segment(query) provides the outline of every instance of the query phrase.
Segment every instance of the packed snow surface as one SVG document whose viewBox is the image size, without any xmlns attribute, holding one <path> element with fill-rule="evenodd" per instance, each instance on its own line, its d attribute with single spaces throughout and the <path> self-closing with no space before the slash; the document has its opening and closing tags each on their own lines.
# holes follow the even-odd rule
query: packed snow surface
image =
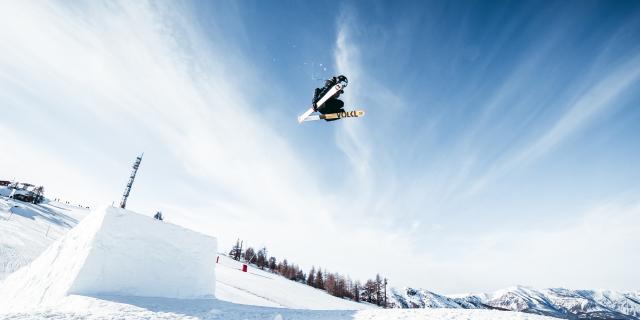
<svg viewBox="0 0 640 320">
<path fill-rule="evenodd" d="M 128 319 L 132 320 L 143 319 L 216 319 L 239 320 L 251 319 L 280 320 L 312 319 L 317 320 L 388 320 L 396 319 L 453 320 L 553 320 L 552 318 L 524 313 L 490 310 L 442 309 L 380 309 L 358 310 L 311 310 L 265 307 L 244 305 L 213 299 L 191 299 L 187 300 L 177 299 L 112 296 L 102 296 L 92 297 L 71 295 L 55 306 L 33 309 L 27 312 L 0 314 L 3 319 L 75 319 Z"/>
<path fill-rule="evenodd" d="M 70 294 L 104 294 L 177 298 L 194 298 L 213 297 L 215 293 L 215 274 L 216 242 L 214 238 L 145 216 L 117 208 L 107 207 L 93 212 L 74 228 L 50 246 L 32 263 L 10 275 L 0 284 L 0 301 L 7 302 L 5 309 L 14 310 L 32 306 L 53 304 Z"/>
<path fill-rule="evenodd" d="M 324 291 L 284 278 L 278 275 L 261 270 L 257 268 L 249 267 L 247 272 L 241 272 L 242 264 L 221 254 L 216 270 L 217 282 L 216 297 L 221 300 L 243 304 L 248 304 L 262 306 L 302 309 L 333 310 L 341 309 L 346 310 L 355 310 L 371 308 L 371 306 L 331 296 Z"/>
<path fill-rule="evenodd" d="M 38 205 L 19 201 L 0 196 L 0 281 L 8 275 L 31 262 L 38 256 L 54 241 L 62 236 L 87 215 L 89 211 L 85 208 L 56 202 L 48 202 Z"/>
</svg>

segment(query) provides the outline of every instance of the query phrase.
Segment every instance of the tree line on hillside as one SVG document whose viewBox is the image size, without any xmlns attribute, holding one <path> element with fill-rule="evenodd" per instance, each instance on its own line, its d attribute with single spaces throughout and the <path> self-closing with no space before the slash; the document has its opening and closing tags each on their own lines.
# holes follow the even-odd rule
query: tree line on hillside
<svg viewBox="0 0 640 320">
<path fill-rule="evenodd" d="M 258 268 L 280 275 L 290 280 L 298 282 L 325 291 L 334 296 L 359 302 L 366 302 L 387 308 L 387 279 L 382 277 L 378 273 L 374 279 L 369 279 L 363 283 L 357 280 L 352 280 L 351 277 L 337 273 L 333 273 L 318 267 L 317 269 L 313 266 L 307 274 L 296 264 L 287 260 L 286 258 L 280 261 L 274 256 L 269 256 L 266 246 L 256 251 L 253 247 L 243 248 L 243 242 L 238 239 L 236 243 L 229 252 L 229 256 L 235 260 L 254 265 Z"/>
</svg>

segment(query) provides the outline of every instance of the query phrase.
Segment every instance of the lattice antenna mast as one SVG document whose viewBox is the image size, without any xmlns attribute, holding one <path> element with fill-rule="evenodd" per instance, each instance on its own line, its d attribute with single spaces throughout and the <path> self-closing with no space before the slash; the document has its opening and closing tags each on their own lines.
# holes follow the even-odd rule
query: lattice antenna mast
<svg viewBox="0 0 640 320">
<path fill-rule="evenodd" d="M 124 209 L 126 207 L 126 203 L 132 187 L 136 174 L 141 162 L 144 153 L 141 154 L 141 155 L 137 157 L 133 165 L 131 174 L 128 182 L 125 189 L 122 200 L 119 207 Z"/>
</svg>

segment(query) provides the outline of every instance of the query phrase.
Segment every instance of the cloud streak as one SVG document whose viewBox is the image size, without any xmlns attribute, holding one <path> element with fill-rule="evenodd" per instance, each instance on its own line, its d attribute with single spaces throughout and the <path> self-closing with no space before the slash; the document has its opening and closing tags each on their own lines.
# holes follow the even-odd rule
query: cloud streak
<svg viewBox="0 0 640 320">
<path fill-rule="evenodd" d="M 219 2 L 203 17 L 198 15 L 201 3 L 141 2 L 42 3 L 26 1 L 0 4 L 0 119 L 0 150 L 9 150 L 11 157 L 0 156 L 0 176 L 33 180 L 57 196 L 100 204 L 118 200 L 134 156 L 144 150 L 145 156 L 129 207 L 149 213 L 163 209 L 168 220 L 219 237 L 223 249 L 240 237 L 255 246 L 268 245 L 277 257 L 286 256 L 309 268 L 312 263 L 362 279 L 381 272 L 399 284 L 418 285 L 445 292 L 488 289 L 516 282 L 546 286 L 541 276 L 527 277 L 535 267 L 524 265 L 520 247 L 529 248 L 539 259 L 559 259 L 573 267 L 576 263 L 560 259 L 569 249 L 552 247 L 553 242 L 563 241 L 587 255 L 576 238 L 588 236 L 599 240 L 589 246 L 621 246 L 606 256 L 613 259 L 638 243 L 628 236 L 635 230 L 619 221 L 635 219 L 635 205 L 614 205 L 584 213 L 585 200 L 562 199 L 545 207 L 536 202 L 545 192 L 524 189 L 522 181 L 502 183 L 520 172 L 531 181 L 541 172 L 530 169 L 618 109 L 619 101 L 632 94 L 640 76 L 640 61 L 633 47 L 625 53 L 635 58 L 610 63 L 614 45 L 625 38 L 596 42 L 597 59 L 586 58 L 571 69 L 558 53 L 567 37 L 581 27 L 580 21 L 539 29 L 549 21 L 543 13 L 529 29 L 536 37 L 517 48 L 508 47 L 522 33 L 520 21 L 492 22 L 495 28 L 483 29 L 488 24 L 464 20 L 465 27 L 434 17 L 447 16 L 437 5 L 425 4 L 428 14 L 396 21 L 384 10 L 364 8 L 355 3 L 341 7 L 334 32 L 327 32 L 325 22 L 317 29 L 290 30 L 290 20 L 269 30 L 260 19 L 278 12 L 257 13 L 234 2 L 229 9 Z M 302 95 L 279 81 L 265 81 L 264 74 L 290 80 L 297 62 L 333 59 L 333 72 L 346 74 L 351 82 L 343 97 L 348 109 L 364 109 L 369 114 L 363 119 L 296 126 L 281 119 Z M 551 215 L 562 216 L 565 229 L 512 232 L 534 214 L 543 227 Z M 294 52 L 289 39 L 282 40 L 279 26 L 311 42 L 297 44 L 311 55 Z M 590 231 L 609 215 L 618 217 L 597 238 Z M 587 202 L 598 202 L 603 194 L 617 192 L 623 186 L 614 182 Z M 541 188 L 575 177 L 562 173 Z M 478 39 L 490 39 L 497 34 L 498 44 L 477 44 Z M 520 192 L 532 192 L 525 200 L 508 199 Z M 570 267 L 563 268 L 553 280 L 563 279 Z M 273 56 L 286 61 L 287 68 L 274 63 Z M 599 283 L 606 283 L 606 273 L 598 271 Z M 548 246 L 548 251 L 535 249 L 536 242 Z M 507 273 L 503 281 L 488 274 Z M 450 280 L 464 278 L 464 283 L 453 286 Z M 573 286 L 585 280 L 576 278 L 566 284 Z M 550 208 L 547 218 L 536 213 Z M 448 36 L 456 39 L 442 47 Z"/>
<path fill-rule="evenodd" d="M 252 102 L 257 94 L 246 91 L 246 82 L 255 82 L 259 76 L 234 47 L 211 42 L 194 21 L 189 10 L 164 3 L 94 2 L 87 4 L 46 4 L 23 2 L 16 4 L 0 4 L 0 95 L 17 121 L 1 118 L 0 125 L 5 135 L 22 137 L 17 143 L 1 142 L 3 149 L 12 149 L 19 162 L 0 157 L 0 173 L 30 180 L 38 172 L 56 172 L 41 176 L 40 183 L 62 190 L 61 196 L 100 204 L 118 200 L 133 156 L 144 150 L 146 154 L 128 207 L 142 211 L 163 210 L 168 220 L 219 237 L 222 249 L 241 237 L 256 246 L 268 244 L 277 256 L 283 254 L 307 266 L 318 262 L 317 256 L 332 257 L 337 250 L 353 252 L 373 246 L 368 240 L 371 235 L 383 233 L 374 227 L 360 223 L 354 240 L 350 222 L 342 220 L 351 200 L 341 197 L 343 189 L 320 190 L 317 184 L 321 174 L 309 169 L 312 162 L 303 151 L 294 149 L 286 135 L 262 120 Z M 341 127 L 337 138 L 356 164 L 365 164 L 356 176 L 365 180 L 370 154 L 361 128 Z M 364 277 L 375 273 L 375 255 L 348 262 L 341 257 L 327 258 L 323 265 Z M 43 161 L 48 153 L 51 159 L 67 159 L 70 165 L 58 166 L 59 161 Z M 362 201 L 353 215 L 360 216 L 368 202 Z M 30 117 L 25 119 L 18 110 L 27 111 Z M 76 192 L 70 185 L 82 188 L 84 192 Z M 37 150 L 45 144 L 47 152 Z M 61 178 L 65 183 L 54 183 Z"/>
<path fill-rule="evenodd" d="M 617 107 L 617 103 L 629 88 L 640 80 L 640 56 L 636 56 L 607 74 L 600 80 L 596 82 L 585 92 L 581 92 L 574 96 L 573 100 L 564 113 L 549 129 L 530 143 L 522 147 L 512 155 L 491 168 L 486 175 L 480 177 L 469 189 L 470 194 L 476 193 L 487 184 L 512 170 L 531 163 L 551 152 L 560 145 L 582 130 L 586 128 L 599 118 L 595 117 Z"/>
<path fill-rule="evenodd" d="M 206 180 L 208 184 L 234 199 L 242 199 L 244 210 L 272 218 L 298 219 L 300 210 L 317 208 L 316 199 L 298 191 L 305 190 L 314 195 L 313 177 L 309 177 L 303 161 L 296 155 L 283 137 L 257 119 L 246 101 L 239 81 L 244 77 L 254 77 L 249 69 L 226 57 L 231 47 L 210 47 L 202 34 L 190 24 L 185 24 L 187 12 L 176 12 L 162 4 L 154 6 L 144 3 L 93 3 L 81 8 L 54 5 L 48 9 L 34 3 L 13 4 L 3 9 L 1 73 L 3 84 L 2 95 L 16 101 L 11 107 L 32 110 L 40 117 L 52 119 L 42 130 L 51 130 L 53 139 L 48 141 L 59 156 L 68 157 L 72 154 L 81 159 L 103 164 L 106 160 L 93 157 L 93 153 L 112 156 L 130 150 L 121 170 L 125 175 L 131 156 L 146 150 L 148 158 L 167 157 L 177 162 L 165 161 L 171 171 L 185 170 L 192 179 Z M 23 118 L 21 124 L 2 121 L 2 126 L 18 135 L 24 135 L 30 122 Z M 157 179 L 185 180 L 168 172 L 155 172 Z M 74 147 L 81 146 L 88 151 L 79 154 L 64 144 L 67 137 Z M 33 165 L 43 166 L 39 159 L 28 159 L 25 167 Z M 103 202 L 111 197 L 97 192 L 92 197 Z M 92 145 L 94 135 L 104 139 L 105 145 Z M 91 178 L 99 181 L 105 178 L 100 172 L 93 172 Z M 228 77 L 232 65 L 235 78 Z M 207 195 L 210 186 L 199 191 Z M 121 187 L 114 183 L 116 195 Z M 22 30 L 18 35 L 10 30 Z"/>
</svg>

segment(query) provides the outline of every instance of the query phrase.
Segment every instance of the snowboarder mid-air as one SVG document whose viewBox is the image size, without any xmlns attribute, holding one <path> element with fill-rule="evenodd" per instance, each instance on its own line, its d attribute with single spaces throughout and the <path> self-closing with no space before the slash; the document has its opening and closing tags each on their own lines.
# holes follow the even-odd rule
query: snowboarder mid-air
<svg viewBox="0 0 640 320">
<path fill-rule="evenodd" d="M 320 106 L 317 105 L 318 101 L 328 93 L 336 84 L 341 83 L 348 83 L 347 79 L 344 75 L 340 75 L 326 80 L 324 88 L 316 88 L 314 94 L 313 103 L 314 111 L 319 112 L 323 114 L 328 114 L 335 113 L 344 112 L 344 102 L 338 99 L 339 96 L 345 92 L 341 89 Z M 337 119 L 327 120 L 328 121 L 338 120 Z"/>
<path fill-rule="evenodd" d="M 350 117 L 352 118 L 364 116 L 364 111 L 360 110 L 348 111 L 344 111 L 344 102 L 337 98 L 345 91 L 343 90 L 348 84 L 348 79 L 343 75 L 339 75 L 325 81 L 324 87 L 315 89 L 312 105 L 308 110 L 298 117 L 298 122 L 301 123 L 307 121 L 321 120 L 332 121 L 344 118 Z M 321 114 L 311 115 L 316 112 Z"/>
</svg>

